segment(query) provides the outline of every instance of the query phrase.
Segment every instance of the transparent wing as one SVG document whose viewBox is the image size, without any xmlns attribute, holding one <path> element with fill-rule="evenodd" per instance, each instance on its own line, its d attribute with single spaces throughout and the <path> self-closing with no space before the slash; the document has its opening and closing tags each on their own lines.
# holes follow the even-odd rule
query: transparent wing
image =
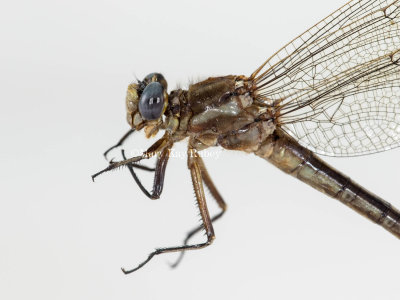
<svg viewBox="0 0 400 300">
<path fill-rule="evenodd" d="M 284 130 L 299 141 L 302 145 L 319 154 L 337 156 L 354 156 L 382 151 L 400 146 L 400 0 L 353 0 L 348 3 L 289 43 L 264 63 L 255 73 L 255 94 L 259 100 L 273 107 L 278 121 Z"/>
</svg>

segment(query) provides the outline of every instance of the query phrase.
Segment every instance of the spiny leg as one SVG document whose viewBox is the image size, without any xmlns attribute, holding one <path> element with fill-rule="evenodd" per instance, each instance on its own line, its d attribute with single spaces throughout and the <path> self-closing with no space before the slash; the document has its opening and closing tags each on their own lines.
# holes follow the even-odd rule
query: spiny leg
<svg viewBox="0 0 400 300">
<path fill-rule="evenodd" d="M 131 129 L 126 133 L 122 136 L 122 137 L 118 142 L 118 143 L 111 147 L 107 150 L 106 150 L 103 155 L 108 162 L 107 155 L 111 150 L 112 150 L 122 145 L 129 136 L 134 132 L 135 132 L 135 129 Z"/>
<path fill-rule="evenodd" d="M 146 171 L 153 172 L 157 169 L 149 167 L 139 164 L 133 163 L 127 166 L 130 167 L 131 167 L 139 169 Z M 121 151 L 124 152 L 124 150 Z M 126 159 L 125 157 L 124 159 Z"/>
<path fill-rule="evenodd" d="M 126 133 L 124 134 L 122 138 L 118 141 L 118 143 L 111 147 L 103 153 L 103 155 L 107 161 L 108 161 L 111 163 L 113 162 L 111 158 L 110 162 L 107 157 L 107 154 L 112 150 L 120 146 L 122 146 L 126 139 L 134 132 L 135 132 L 135 129 L 131 129 Z M 148 167 L 142 165 L 136 164 L 132 163 L 134 164 L 131 164 L 132 167 L 140 169 L 147 171 L 153 171 L 156 169 Z"/>
<path fill-rule="evenodd" d="M 136 174 L 133 169 L 132 165 L 127 165 L 130 172 L 135 181 L 144 194 L 151 199 L 158 199 L 162 192 L 164 182 L 165 172 L 169 157 L 170 151 L 172 145 L 168 145 L 161 151 L 159 156 L 157 160 L 155 171 L 152 191 L 150 192 L 144 187 Z M 124 160 L 126 160 L 124 149 L 121 152 Z"/>
<path fill-rule="evenodd" d="M 134 163 L 130 163 L 132 164 L 129 164 L 129 166 L 135 168 L 140 169 L 145 171 L 154 172 L 155 170 L 155 168 L 148 167 L 141 164 Z M 123 149 L 122 148 L 121 153 L 123 153 L 123 158 L 126 159 L 126 157 L 124 157 L 125 150 Z M 112 161 L 111 159 L 110 164 L 114 163 L 113 159 Z"/>
<path fill-rule="evenodd" d="M 199 156 L 197 159 L 198 164 L 201 171 L 202 179 L 204 183 L 217 203 L 220 208 L 221 208 L 221 212 L 215 215 L 211 219 L 212 223 L 222 217 L 225 212 L 226 212 L 227 206 L 225 202 L 214 184 L 205 166 L 203 159 Z M 203 229 L 201 225 L 189 231 L 184 241 L 184 245 L 187 245 L 189 241 L 192 237 Z M 180 263 L 183 258 L 185 251 L 181 251 L 179 256 L 175 263 L 171 264 L 171 267 L 174 268 Z"/>
<path fill-rule="evenodd" d="M 167 132 L 163 137 L 158 140 L 144 152 L 141 156 L 138 156 L 123 160 L 124 161 L 114 162 L 110 163 L 108 167 L 100 171 L 93 175 L 92 176 L 92 177 L 93 182 L 95 178 L 105 172 L 121 167 L 128 165 L 133 165 L 131 164 L 136 163 L 144 159 L 147 159 L 153 156 L 159 152 L 171 142 L 169 142 L 170 138 L 170 134 Z"/>
<path fill-rule="evenodd" d="M 216 200 L 219 206 L 222 210 L 222 212 L 225 212 L 227 208 L 227 205 L 218 191 L 211 178 L 205 166 L 203 159 L 199 156 L 198 159 L 198 163 L 201 171 L 202 177 L 204 183 L 207 187 L 215 200 Z"/>
<path fill-rule="evenodd" d="M 211 244 L 215 237 L 214 231 L 207 207 L 203 188 L 202 179 L 202 175 L 200 167 L 197 160 L 198 156 L 192 157 L 188 156 L 188 166 L 190 170 L 192 182 L 201 216 L 202 220 L 202 228 L 204 228 L 206 232 L 207 240 L 206 242 L 197 244 L 180 246 L 176 247 L 160 248 L 157 249 L 149 255 L 147 259 L 140 264 L 136 268 L 129 270 L 121 269 L 126 274 L 131 273 L 139 269 L 149 262 L 154 256 L 164 253 L 176 252 L 188 250 L 200 249 L 206 247 Z"/>
</svg>

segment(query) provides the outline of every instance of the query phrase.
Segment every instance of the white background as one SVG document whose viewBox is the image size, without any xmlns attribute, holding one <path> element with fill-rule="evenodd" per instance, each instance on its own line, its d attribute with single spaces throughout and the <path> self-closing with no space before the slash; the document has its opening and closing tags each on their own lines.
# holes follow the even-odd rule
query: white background
<svg viewBox="0 0 400 300">
<path fill-rule="evenodd" d="M 126 277 L 119 268 L 137 266 L 154 247 L 179 245 L 187 231 L 198 223 L 199 218 L 185 160 L 170 159 L 163 196 L 156 202 L 144 197 L 125 169 L 104 175 L 93 184 L 90 175 L 106 166 L 102 152 L 117 141 L 128 128 L 125 120 L 124 101 L 126 87 L 136 76 L 140 79 L 151 72 L 162 72 L 169 82 L 170 90 L 189 81 L 214 75 L 249 74 L 282 45 L 342 5 L 344 1 L 291 0 L 285 1 L 47 1 L 10 1 L 3 5 L 0 14 L 0 102 L 1 165 L 0 212 L 0 299 L 8 299 L 341 299 L 394 299 L 400 295 L 400 241 L 379 227 L 344 206 L 281 172 L 256 156 L 223 151 L 219 158 L 206 161 L 210 173 L 229 206 L 226 216 L 214 225 L 217 237 L 212 247 L 188 253 L 180 266 L 172 271 L 168 265 L 177 254 L 156 257 L 143 269 Z M 356 158 L 326 159 L 333 165 L 372 191 L 400 208 L 399 185 L 399 149 L 384 153 Z M 144 148 L 148 143 L 138 134 L 129 142 L 132 147 Z M 145 185 L 150 186 L 151 177 L 145 176 Z M 210 209 L 215 212 L 217 208 L 210 203 Z M 183 143 L 177 149 L 186 150 Z"/>
</svg>

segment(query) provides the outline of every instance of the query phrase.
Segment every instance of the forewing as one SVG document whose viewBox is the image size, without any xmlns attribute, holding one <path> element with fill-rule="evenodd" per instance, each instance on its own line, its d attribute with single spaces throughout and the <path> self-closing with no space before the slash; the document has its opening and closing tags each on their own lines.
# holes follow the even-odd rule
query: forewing
<svg viewBox="0 0 400 300">
<path fill-rule="evenodd" d="M 348 3 L 289 43 L 264 63 L 254 79 L 257 99 L 274 107 L 278 122 L 284 130 L 298 140 L 300 144 L 319 154 L 338 156 L 354 156 L 382 151 L 400 146 L 400 1 L 364 0 L 354 1 Z"/>
</svg>

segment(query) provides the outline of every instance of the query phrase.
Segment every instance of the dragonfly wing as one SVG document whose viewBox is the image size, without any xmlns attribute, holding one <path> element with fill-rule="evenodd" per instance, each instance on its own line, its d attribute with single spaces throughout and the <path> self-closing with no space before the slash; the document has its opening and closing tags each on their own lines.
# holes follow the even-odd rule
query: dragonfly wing
<svg viewBox="0 0 400 300">
<path fill-rule="evenodd" d="M 260 67 L 254 77 L 256 99 L 274 107 L 278 124 L 289 134 L 298 140 L 300 144 L 319 154 L 335 156 L 354 156 L 378 152 L 400 146 L 400 1 L 364 0 L 353 0 L 348 3 L 289 43 L 270 58 Z"/>
</svg>

